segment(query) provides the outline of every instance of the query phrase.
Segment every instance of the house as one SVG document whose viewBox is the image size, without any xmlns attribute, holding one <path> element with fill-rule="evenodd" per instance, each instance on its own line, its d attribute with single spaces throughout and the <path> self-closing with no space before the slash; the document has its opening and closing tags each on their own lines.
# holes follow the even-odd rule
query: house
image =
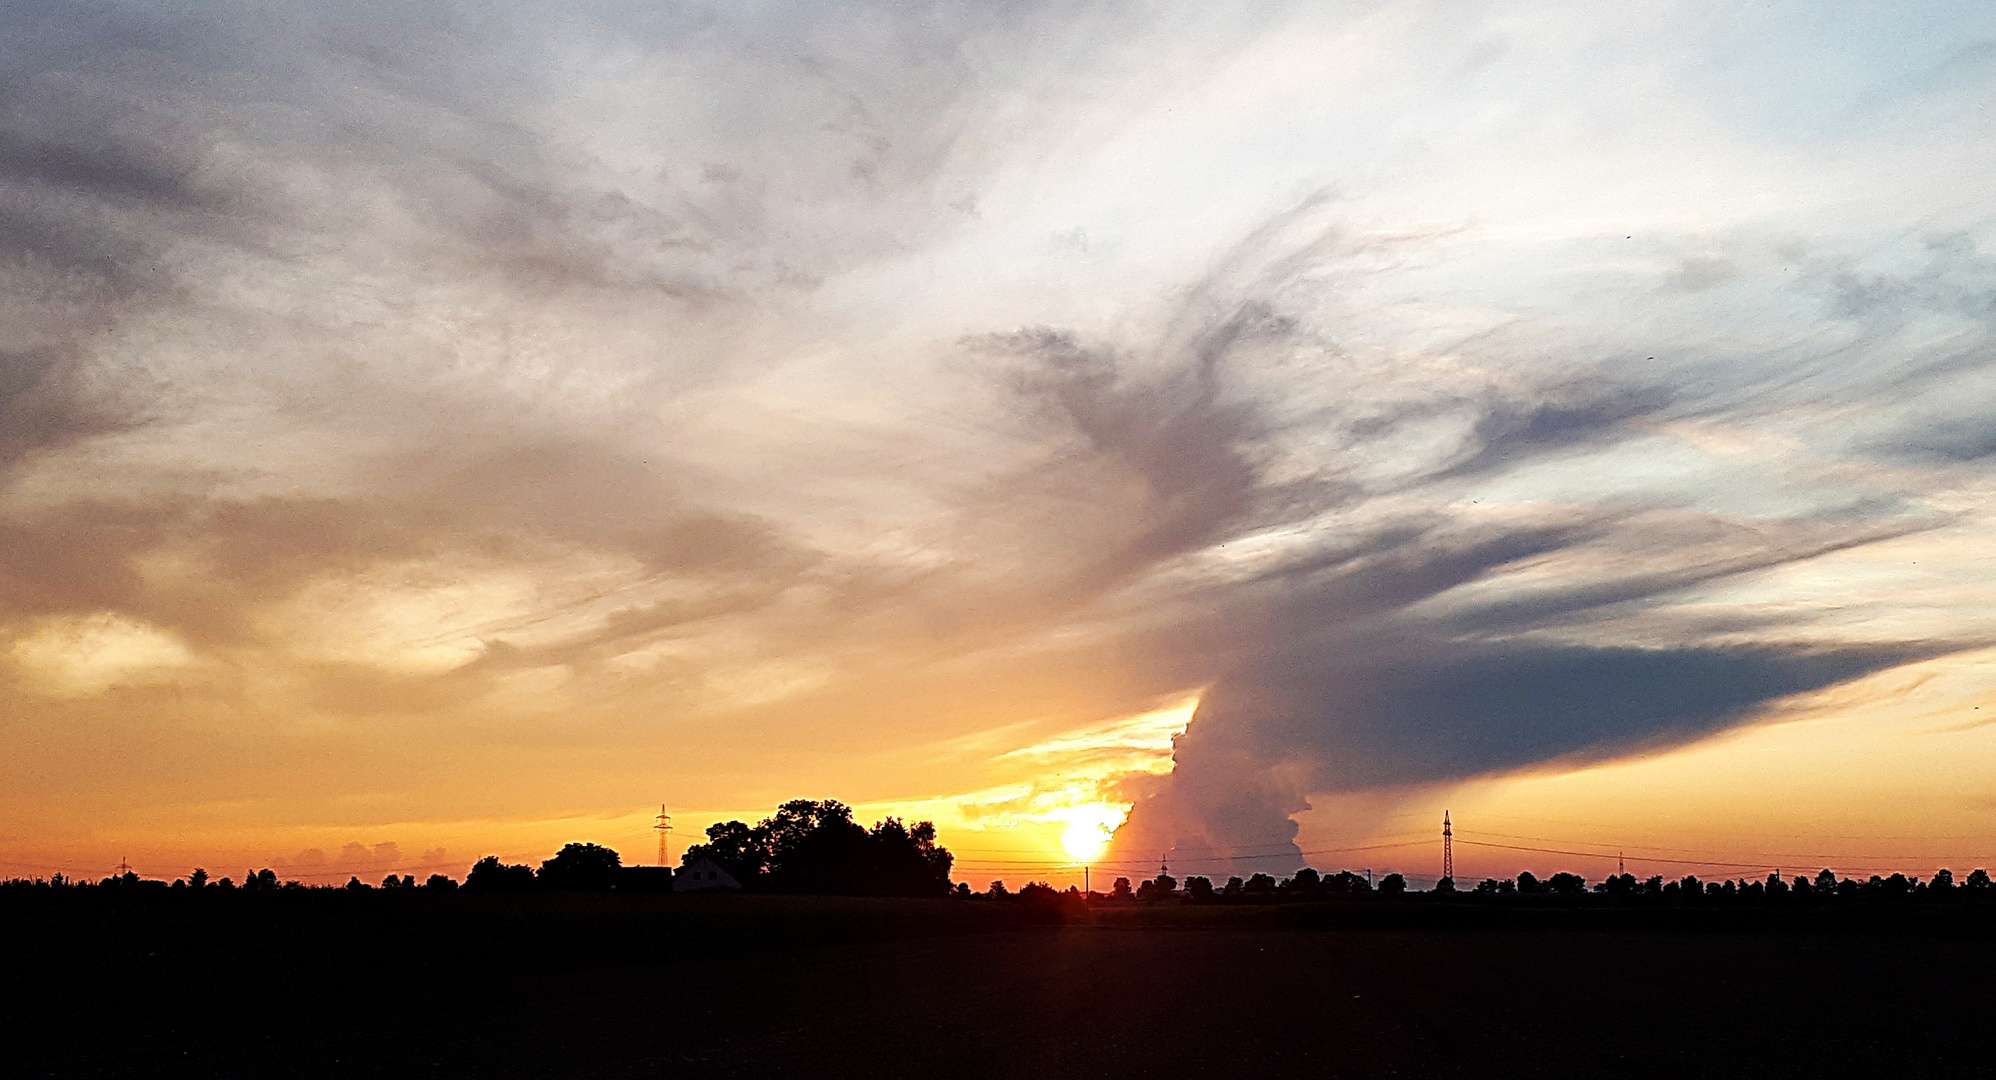
<svg viewBox="0 0 1996 1080">
<path fill-rule="evenodd" d="M 734 877 L 710 858 L 703 858 L 690 865 L 683 867 L 673 876 L 673 888 L 674 892 L 684 892 L 714 890 L 739 890 L 743 887 Z"/>
</svg>

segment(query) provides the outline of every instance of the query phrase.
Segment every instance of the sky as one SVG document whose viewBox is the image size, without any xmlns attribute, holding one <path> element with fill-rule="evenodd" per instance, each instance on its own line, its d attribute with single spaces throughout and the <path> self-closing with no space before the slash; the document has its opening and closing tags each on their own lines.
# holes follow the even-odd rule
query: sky
<svg viewBox="0 0 1996 1080">
<path fill-rule="evenodd" d="M 680 849 L 708 823 L 811 797 L 937 822 L 966 879 L 1074 880 L 1084 860 L 1108 874 L 1362 868 L 1433 880 L 1441 810 L 1456 821 L 1459 878 L 1547 868 L 1758 874 L 1787 865 L 1919 871 L 1996 862 L 1996 204 L 1996 9 L 1978 3 L 937 3 L 417 3 L 0 3 L 0 873 L 272 867 L 305 880 L 462 868 L 485 853 L 536 862 L 566 840 L 597 840 L 649 862 L 662 803 Z"/>
</svg>

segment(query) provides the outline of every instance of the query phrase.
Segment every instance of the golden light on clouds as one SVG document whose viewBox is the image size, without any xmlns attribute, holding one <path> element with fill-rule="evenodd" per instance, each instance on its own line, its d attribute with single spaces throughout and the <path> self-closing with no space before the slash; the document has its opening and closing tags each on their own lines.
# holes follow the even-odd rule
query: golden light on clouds
<svg viewBox="0 0 1996 1080">
<path fill-rule="evenodd" d="M 45 694 L 58 697 L 91 697 L 119 686 L 141 686 L 171 681 L 195 664 L 195 658 L 182 641 L 173 634 L 134 619 L 106 612 L 82 617 L 45 619 L 14 641 L 7 652 L 23 674 L 28 685 Z"/>
<path fill-rule="evenodd" d="M 1079 867 L 1100 857 L 1138 795 L 1135 788 L 1143 779 L 1171 772 L 1173 739 L 1184 731 L 1199 703 L 1197 693 L 1174 699 L 1154 709 L 1077 728 L 993 755 L 991 771 L 1006 782 L 969 792 L 904 803 L 864 804 L 862 811 L 934 820 L 945 843 L 962 850 L 958 862 L 967 876 L 1070 883 L 1080 881 Z"/>
</svg>

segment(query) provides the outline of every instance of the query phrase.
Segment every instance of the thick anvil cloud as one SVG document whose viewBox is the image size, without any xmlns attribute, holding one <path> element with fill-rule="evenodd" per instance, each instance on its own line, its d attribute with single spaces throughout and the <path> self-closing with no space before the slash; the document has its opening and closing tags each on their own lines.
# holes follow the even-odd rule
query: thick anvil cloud
<svg viewBox="0 0 1996 1080">
<path fill-rule="evenodd" d="M 175 806 L 187 830 L 556 816 L 651 803 L 662 786 L 723 806 L 817 791 L 817 777 L 867 777 L 855 800 L 964 791 L 972 769 L 919 751 L 1018 724 L 1042 734 L 1204 690 L 1169 775 L 1133 777 L 1127 851 L 1264 849 L 1289 842 L 1311 794 L 1423 784 L 1654 750 L 1753 721 L 1786 697 L 1991 640 L 1979 565 L 1996 443 L 1996 244 L 1984 182 L 1995 162 L 1996 16 L 1976 5 L 1516 5 L 868 4 L 330 4 L 18 4 L 0 8 L 0 720 L 8 843 Z"/>
</svg>

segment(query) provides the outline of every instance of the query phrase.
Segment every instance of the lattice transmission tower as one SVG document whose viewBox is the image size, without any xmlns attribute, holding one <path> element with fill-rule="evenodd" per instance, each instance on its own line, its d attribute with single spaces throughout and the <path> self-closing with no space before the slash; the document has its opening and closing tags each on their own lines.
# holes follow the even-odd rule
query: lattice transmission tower
<svg viewBox="0 0 1996 1080">
<path fill-rule="evenodd" d="M 667 814 L 665 805 L 661 803 L 661 808 L 654 828 L 658 835 L 658 860 L 657 865 L 661 867 L 669 867 L 669 837 L 672 830 L 671 817 Z"/>
<path fill-rule="evenodd" d="M 1448 813 L 1445 809 L 1442 833 L 1442 877 L 1453 881 L 1452 827 Z"/>
</svg>

